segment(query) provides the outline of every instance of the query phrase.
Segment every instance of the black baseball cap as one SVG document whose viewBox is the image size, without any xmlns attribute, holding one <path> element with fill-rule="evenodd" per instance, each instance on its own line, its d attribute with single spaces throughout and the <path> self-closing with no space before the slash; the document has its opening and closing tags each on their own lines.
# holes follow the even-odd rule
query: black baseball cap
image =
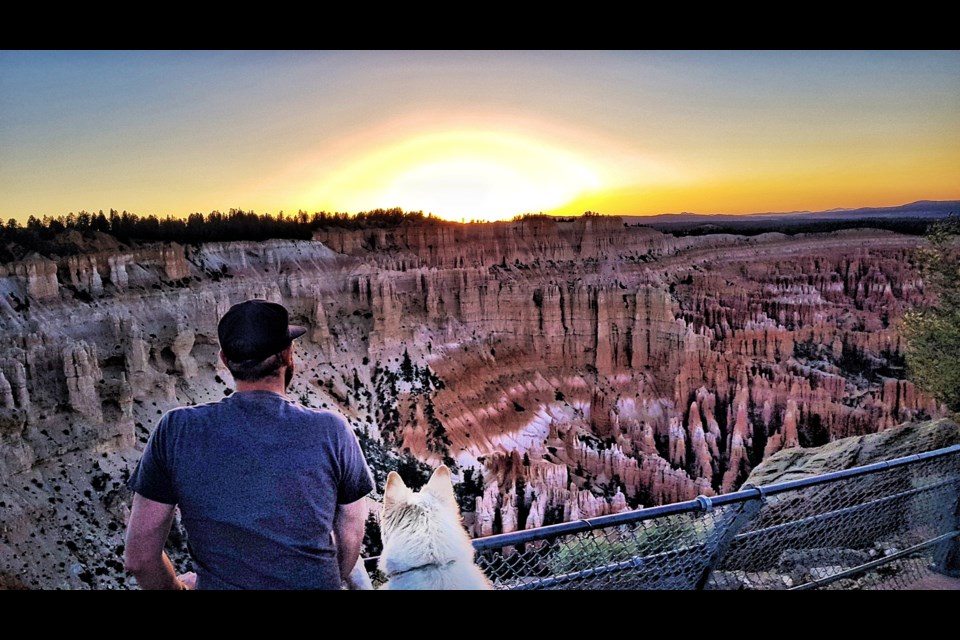
<svg viewBox="0 0 960 640">
<path fill-rule="evenodd" d="M 252 299 L 232 306 L 221 319 L 218 326 L 218 335 L 221 349 L 228 360 L 235 362 L 254 360 L 263 360 L 286 349 L 294 339 L 303 335 L 306 331 L 306 327 L 289 324 L 289 313 L 283 305 L 258 299 Z"/>
</svg>

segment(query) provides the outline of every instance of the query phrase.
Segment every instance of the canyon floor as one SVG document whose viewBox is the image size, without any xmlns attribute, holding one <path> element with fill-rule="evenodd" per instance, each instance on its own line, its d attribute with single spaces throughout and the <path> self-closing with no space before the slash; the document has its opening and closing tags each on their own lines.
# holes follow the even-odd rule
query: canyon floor
<svg viewBox="0 0 960 640">
<path fill-rule="evenodd" d="M 785 448 L 819 446 L 843 437 L 876 432 L 910 420 L 941 417 L 947 411 L 905 378 L 899 323 L 904 310 L 931 300 L 913 258 L 924 239 L 870 228 L 818 234 L 678 237 L 604 216 L 562 220 L 533 217 L 515 222 L 465 225 L 441 222 L 404 224 L 388 229 L 321 229 L 312 240 L 129 246 L 101 233 L 67 238 L 81 250 L 64 258 L 33 254 L 0 267 L 0 588 L 126 588 L 131 582 L 122 569 L 123 532 L 130 496 L 124 484 L 160 414 L 180 405 L 215 401 L 232 392 L 232 380 L 217 358 L 216 320 L 234 303 L 253 297 L 282 302 L 309 331 L 296 347 L 297 374 L 288 395 L 307 406 L 342 411 L 361 436 L 379 481 L 403 451 L 427 464 L 453 463 L 468 529 L 479 536 L 736 490 L 761 460 Z M 170 549 L 178 563 L 186 559 L 182 536 L 176 525 Z"/>
</svg>

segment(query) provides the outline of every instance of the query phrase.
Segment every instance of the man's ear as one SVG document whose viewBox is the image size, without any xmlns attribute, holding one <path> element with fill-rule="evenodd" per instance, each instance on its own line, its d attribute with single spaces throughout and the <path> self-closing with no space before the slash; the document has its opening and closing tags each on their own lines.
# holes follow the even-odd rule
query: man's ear
<svg viewBox="0 0 960 640">
<path fill-rule="evenodd" d="M 221 350 L 219 353 L 219 357 L 224 366 L 228 368 L 229 370 L 228 361 L 228 360 L 223 351 Z"/>
</svg>

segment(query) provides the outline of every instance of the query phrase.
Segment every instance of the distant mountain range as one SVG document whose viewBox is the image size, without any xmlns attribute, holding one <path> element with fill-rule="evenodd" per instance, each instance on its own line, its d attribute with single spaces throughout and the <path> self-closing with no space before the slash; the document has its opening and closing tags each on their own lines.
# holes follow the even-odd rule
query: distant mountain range
<svg viewBox="0 0 960 640">
<path fill-rule="evenodd" d="M 705 223 L 712 224 L 731 222 L 757 222 L 761 220 L 780 220 L 802 216 L 806 219 L 829 220 L 855 220 L 867 218 L 904 218 L 909 217 L 944 218 L 953 212 L 960 212 L 960 200 L 919 200 L 896 207 L 862 207 L 858 209 L 829 209 L 825 211 L 786 211 L 778 213 L 722 213 L 714 214 L 685 212 L 681 213 L 663 213 L 651 216 L 621 216 L 625 222 L 637 224 Z"/>
<path fill-rule="evenodd" d="M 836 222 L 852 222 L 870 220 L 885 221 L 918 219 L 931 220 L 943 218 L 954 212 L 960 212 L 960 200 L 940 201 L 922 200 L 899 206 L 889 207 L 868 207 L 853 209 L 835 209 L 813 212 L 809 211 L 775 212 L 747 214 L 701 214 L 688 212 L 663 214 L 644 216 L 621 216 L 626 223 L 648 225 L 661 229 L 686 228 L 708 226 L 754 226 L 758 224 L 780 223 L 788 226 Z"/>
</svg>

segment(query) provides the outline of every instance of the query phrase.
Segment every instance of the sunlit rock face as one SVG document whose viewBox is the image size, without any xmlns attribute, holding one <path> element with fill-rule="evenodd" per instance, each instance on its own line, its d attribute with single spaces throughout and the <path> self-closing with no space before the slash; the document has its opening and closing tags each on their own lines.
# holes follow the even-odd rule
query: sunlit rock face
<svg viewBox="0 0 960 640">
<path fill-rule="evenodd" d="M 832 234 L 676 237 L 608 218 L 536 219 L 483 225 L 410 224 L 391 229 L 320 231 L 314 241 L 277 241 L 131 247 L 99 238 L 84 255 L 61 258 L 36 256 L 0 267 L 0 586 L 85 588 L 129 586 L 118 562 L 129 497 L 122 485 L 161 413 L 176 406 L 213 401 L 231 392 L 232 380 L 217 358 L 216 320 L 233 304 L 252 297 L 284 303 L 309 331 L 296 346 L 297 375 L 288 395 L 297 402 L 343 411 L 356 429 L 434 465 L 444 460 L 482 477 L 462 499 L 473 534 L 486 535 L 736 490 L 765 455 L 883 430 L 907 420 L 944 415 L 944 410 L 904 378 L 898 322 L 904 309 L 925 299 L 924 284 L 912 264 L 918 238 L 868 230 Z"/>
</svg>

